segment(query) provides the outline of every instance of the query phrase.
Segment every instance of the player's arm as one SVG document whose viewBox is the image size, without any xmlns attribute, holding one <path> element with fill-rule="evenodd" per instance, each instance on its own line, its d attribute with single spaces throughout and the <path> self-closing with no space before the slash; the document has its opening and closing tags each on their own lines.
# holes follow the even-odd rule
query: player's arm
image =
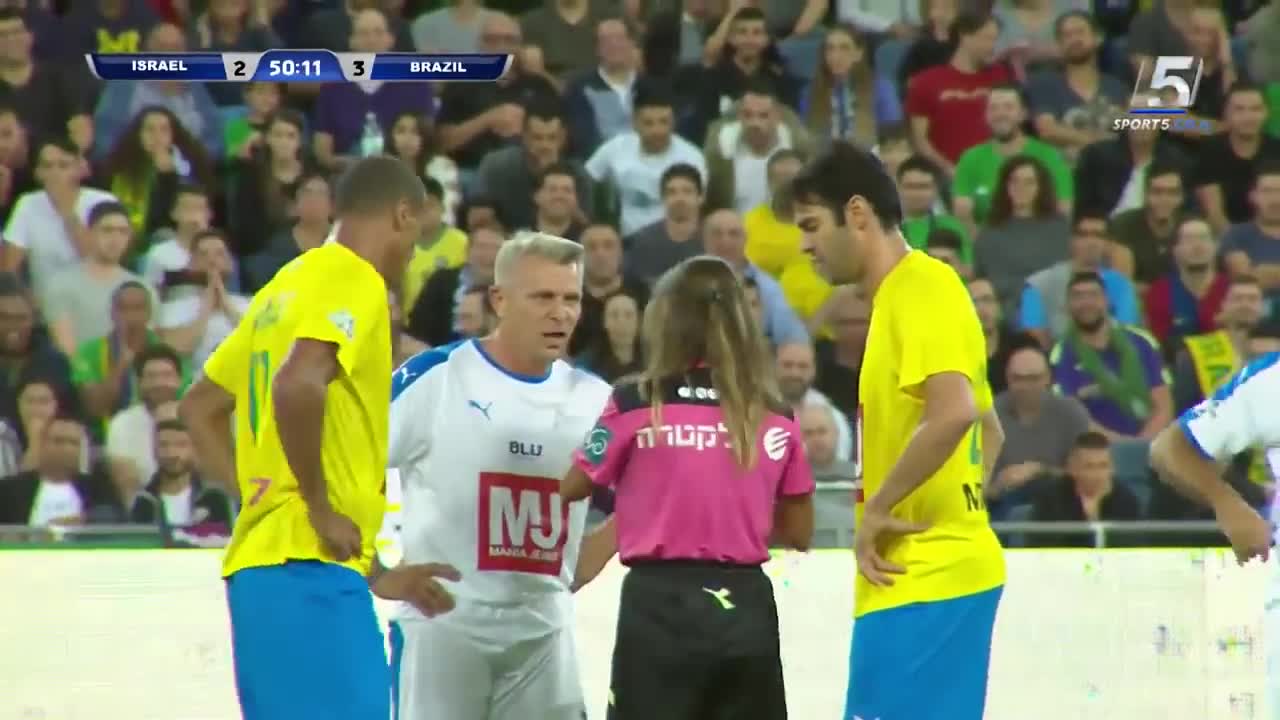
<svg viewBox="0 0 1280 720">
<path fill-rule="evenodd" d="M 579 553 L 571 591 L 576 592 L 596 577 L 610 561 L 617 552 L 617 538 L 614 517 L 611 515 L 584 536 Z"/>
<path fill-rule="evenodd" d="M 232 430 L 233 415 L 236 397 L 206 375 L 191 385 L 182 398 L 179 407 L 180 417 L 188 429 L 202 472 L 222 486 L 227 492 L 238 495 L 239 488 L 235 470 L 235 454 Z"/>
<path fill-rule="evenodd" d="M 340 375 L 341 367 L 338 359 L 339 347 L 333 343 L 311 338 L 300 338 L 294 341 L 291 351 L 277 372 L 272 383 L 272 399 L 274 415 L 279 419 L 277 430 L 286 460 L 298 483 L 303 500 L 311 511 L 331 511 L 321 457 L 321 442 L 323 434 L 325 408 L 328 385 Z"/>
<path fill-rule="evenodd" d="M 995 465 L 1002 451 L 1006 437 L 994 407 L 982 414 L 981 422 L 983 461 L 983 471 L 984 485 L 989 485 Z"/>
</svg>

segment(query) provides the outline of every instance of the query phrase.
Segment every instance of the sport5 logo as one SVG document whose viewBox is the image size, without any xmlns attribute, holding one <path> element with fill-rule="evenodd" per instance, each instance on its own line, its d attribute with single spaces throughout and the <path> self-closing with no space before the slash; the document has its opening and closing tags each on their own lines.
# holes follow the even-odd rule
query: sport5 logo
<svg viewBox="0 0 1280 720">
<path fill-rule="evenodd" d="M 554 576 L 560 574 L 569 525 L 569 505 L 558 495 L 559 481 L 551 478 L 502 473 L 481 473 L 479 478 L 478 569 L 482 571 L 498 571 L 519 572 Z"/>
</svg>

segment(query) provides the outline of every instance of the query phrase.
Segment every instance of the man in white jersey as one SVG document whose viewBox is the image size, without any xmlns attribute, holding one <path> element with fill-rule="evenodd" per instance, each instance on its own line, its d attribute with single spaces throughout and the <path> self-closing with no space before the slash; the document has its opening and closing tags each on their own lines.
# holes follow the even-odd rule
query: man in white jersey
<svg viewBox="0 0 1280 720">
<path fill-rule="evenodd" d="M 1280 504 L 1273 500 L 1270 524 L 1220 477 L 1220 463 L 1249 448 L 1262 448 L 1274 476 L 1280 468 L 1280 414 L 1276 409 L 1280 402 L 1280 353 L 1268 353 L 1255 358 L 1209 398 L 1186 412 L 1176 422 L 1157 436 L 1151 448 L 1151 462 L 1164 478 L 1181 492 L 1212 507 L 1219 526 L 1230 542 L 1238 561 L 1244 563 L 1254 558 L 1267 559 L 1272 543 L 1272 524 L 1280 519 Z M 1267 681 L 1271 718 L 1280 720 L 1280 601 L 1280 577 L 1273 576 L 1266 593 L 1265 644 L 1268 654 Z"/>
<path fill-rule="evenodd" d="M 572 453 L 598 420 L 612 390 L 607 383 L 560 360 L 580 313 L 583 249 L 576 243 L 549 235 L 523 231 L 504 244 L 497 257 L 492 300 L 499 321 L 492 336 L 428 350 L 410 359 L 393 375 L 389 467 L 399 470 L 402 488 L 401 544 L 407 564 L 424 558 L 455 564 L 462 578 L 449 586 L 457 603 L 452 612 L 429 619 L 410 606 L 399 608 L 393 649 L 400 720 L 581 720 L 585 711 L 573 636 L 572 588 L 588 511 L 587 502 L 565 503 L 558 494 L 559 484 L 570 468 Z M 611 525 L 587 538 L 586 543 L 608 542 Z M 584 557 L 609 556 L 582 548 Z"/>
</svg>

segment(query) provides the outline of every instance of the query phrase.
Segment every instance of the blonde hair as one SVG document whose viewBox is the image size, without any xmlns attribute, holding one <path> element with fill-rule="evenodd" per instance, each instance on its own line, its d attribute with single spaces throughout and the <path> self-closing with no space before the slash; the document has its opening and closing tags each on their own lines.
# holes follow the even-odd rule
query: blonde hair
<svg viewBox="0 0 1280 720">
<path fill-rule="evenodd" d="M 637 380 L 640 396 L 650 402 L 654 427 L 661 425 L 662 385 L 674 378 L 686 378 L 698 364 L 705 364 L 709 369 L 737 461 L 745 469 L 753 466 L 757 457 L 757 434 L 768 413 L 783 407 L 773 376 L 773 364 L 767 343 L 750 310 L 741 281 L 731 267 L 719 257 L 701 256 L 684 261 L 660 277 L 645 313 L 642 334 L 645 346 L 646 368 Z"/>
<path fill-rule="evenodd" d="M 565 238 L 545 233 L 526 230 L 521 230 L 516 233 L 499 248 L 494 265 L 494 284 L 499 287 L 506 286 L 520 261 L 526 257 L 535 257 L 547 260 L 559 265 L 574 265 L 578 267 L 580 280 L 583 274 L 582 270 L 584 250 L 581 245 Z"/>
</svg>

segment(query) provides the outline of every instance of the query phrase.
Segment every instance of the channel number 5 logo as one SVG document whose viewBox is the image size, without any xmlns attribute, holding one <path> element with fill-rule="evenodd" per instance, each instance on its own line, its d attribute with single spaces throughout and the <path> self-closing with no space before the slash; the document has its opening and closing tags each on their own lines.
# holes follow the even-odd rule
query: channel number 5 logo
<svg viewBox="0 0 1280 720">
<path fill-rule="evenodd" d="M 1146 103 L 1147 107 L 1188 108 L 1194 104 L 1203 72 L 1203 60 L 1190 56 L 1161 56 L 1156 59 L 1146 87 L 1143 87 L 1143 80 L 1146 75 L 1145 61 L 1140 65 L 1138 77 L 1135 86 L 1131 107 L 1137 107 L 1138 95 L 1145 91 L 1151 94 Z M 1189 83 L 1187 77 L 1193 78 Z"/>
</svg>

